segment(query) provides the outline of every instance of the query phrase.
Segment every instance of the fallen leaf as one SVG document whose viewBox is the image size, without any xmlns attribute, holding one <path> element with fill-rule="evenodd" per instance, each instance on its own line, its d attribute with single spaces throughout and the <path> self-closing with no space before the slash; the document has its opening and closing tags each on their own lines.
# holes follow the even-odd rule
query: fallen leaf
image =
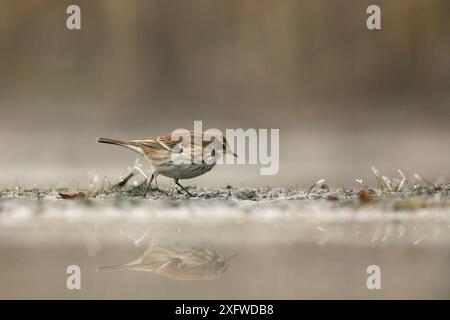
<svg viewBox="0 0 450 320">
<path fill-rule="evenodd" d="M 84 192 L 80 192 L 73 194 L 69 194 L 61 193 L 60 191 L 59 195 L 61 199 L 72 200 L 76 200 L 83 199 L 87 196 L 86 195 Z"/>
<path fill-rule="evenodd" d="M 370 202 L 374 200 L 374 198 L 373 194 L 372 194 L 368 191 L 370 190 L 364 189 L 360 191 L 359 190 L 358 194 L 360 201 L 366 203 Z"/>
</svg>

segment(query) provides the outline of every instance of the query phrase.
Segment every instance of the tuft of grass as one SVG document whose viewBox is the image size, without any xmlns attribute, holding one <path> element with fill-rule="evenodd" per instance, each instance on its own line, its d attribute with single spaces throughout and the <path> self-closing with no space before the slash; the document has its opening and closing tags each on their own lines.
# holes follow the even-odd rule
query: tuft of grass
<svg viewBox="0 0 450 320">
<path fill-rule="evenodd" d="M 397 172 L 399 173 L 400 177 L 391 178 L 380 174 L 379 170 L 372 166 L 372 171 L 375 177 L 378 189 L 380 192 L 385 194 L 396 193 L 402 192 L 410 194 L 410 193 L 421 194 L 425 193 L 432 194 L 440 192 L 446 190 L 448 191 L 450 184 L 449 180 L 445 183 L 440 183 L 437 181 L 433 183 L 426 179 L 421 177 L 416 172 L 413 176 L 412 184 L 410 184 L 408 180 L 400 168 Z M 362 185 L 365 189 L 369 189 L 365 183 L 360 179 L 356 179 L 357 182 Z"/>
<path fill-rule="evenodd" d="M 197 188 L 192 192 L 197 199 L 235 200 L 266 201 L 275 200 L 281 201 L 302 200 L 316 201 L 324 200 L 335 206 L 358 208 L 362 206 L 369 206 L 397 210 L 414 210 L 422 208 L 441 207 L 450 207 L 449 193 L 450 189 L 450 181 L 443 179 L 431 182 L 415 173 L 409 181 L 402 171 L 398 170 L 398 176 L 392 178 L 381 174 L 378 169 L 372 167 L 377 187 L 371 188 L 361 179 L 356 179 L 360 188 L 346 187 L 333 187 L 324 183 L 326 179 L 320 179 L 307 189 L 295 188 L 264 188 L 256 189 L 245 187 L 227 186 L 223 188 Z M 98 188 L 91 184 L 89 189 L 59 188 L 42 188 L 35 186 L 29 189 L 18 186 L 9 189 L 4 187 L 0 191 L 0 198 L 15 198 L 40 199 L 48 197 L 58 197 L 59 193 L 70 194 L 85 193 L 84 200 L 115 197 L 120 198 L 141 198 L 181 200 L 190 199 L 188 195 L 174 186 L 159 188 L 155 181 L 147 191 L 148 176 L 135 166 L 122 175 L 112 181 L 105 177 Z M 137 180 L 141 175 L 143 179 Z"/>
</svg>

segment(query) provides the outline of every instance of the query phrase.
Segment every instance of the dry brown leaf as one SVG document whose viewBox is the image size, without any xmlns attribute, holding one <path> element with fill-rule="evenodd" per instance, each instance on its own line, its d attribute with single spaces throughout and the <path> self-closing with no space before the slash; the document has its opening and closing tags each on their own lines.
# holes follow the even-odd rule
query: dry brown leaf
<svg viewBox="0 0 450 320">
<path fill-rule="evenodd" d="M 87 196 L 86 195 L 84 192 L 80 192 L 73 194 L 69 194 L 61 193 L 60 191 L 59 195 L 61 199 L 70 200 L 76 200 L 83 199 Z"/>
<path fill-rule="evenodd" d="M 374 195 L 369 192 L 369 190 L 365 189 L 364 189 L 360 191 L 359 190 L 358 194 L 360 201 L 366 203 L 370 202 L 374 200 Z"/>
</svg>

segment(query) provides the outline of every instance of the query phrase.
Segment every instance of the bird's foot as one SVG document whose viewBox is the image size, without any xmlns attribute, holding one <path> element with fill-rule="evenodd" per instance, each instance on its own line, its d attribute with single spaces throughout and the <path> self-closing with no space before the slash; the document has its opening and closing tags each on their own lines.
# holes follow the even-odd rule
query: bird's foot
<svg viewBox="0 0 450 320">
<path fill-rule="evenodd" d="M 151 189 L 151 185 L 153 181 L 154 180 L 155 180 L 156 186 L 156 190 L 159 191 L 160 191 L 158 186 L 156 178 L 158 174 L 153 173 L 147 184 L 145 188 L 145 192 L 144 195 L 145 197 Z"/>
<path fill-rule="evenodd" d="M 175 184 L 177 185 L 191 197 L 193 197 L 193 194 L 188 191 L 185 187 L 181 185 L 177 179 L 175 179 Z"/>
</svg>

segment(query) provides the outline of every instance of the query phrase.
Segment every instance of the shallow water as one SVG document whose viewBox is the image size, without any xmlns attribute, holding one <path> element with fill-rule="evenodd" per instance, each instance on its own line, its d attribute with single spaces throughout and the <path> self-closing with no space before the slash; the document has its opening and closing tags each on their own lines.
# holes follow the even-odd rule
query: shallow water
<svg viewBox="0 0 450 320">
<path fill-rule="evenodd" d="M 412 212 L 383 210 L 373 206 L 355 207 L 342 206 L 333 202 L 317 200 L 267 201 L 187 200 L 180 201 L 115 199 L 99 199 L 83 202 L 52 199 L 35 200 L 19 199 L 1 199 L 0 205 L 0 298 L 84 298 L 233 299 L 370 298 L 450 298 L 450 213 L 448 208 L 420 209 Z M 125 267 L 118 270 L 98 272 L 99 267 L 129 263 L 147 252 L 151 252 L 140 266 L 147 266 L 148 271 L 135 271 Z M 81 269 L 81 290 L 67 290 L 66 285 L 68 265 L 78 265 Z M 381 269 L 381 290 L 367 290 L 368 265 L 378 265 Z M 191 252 L 210 252 L 204 260 L 192 259 Z M 171 256 L 155 256 L 158 248 L 169 248 Z M 228 260 L 223 271 L 221 262 L 234 255 L 238 255 Z M 181 280 L 187 273 L 191 280 Z"/>
</svg>

